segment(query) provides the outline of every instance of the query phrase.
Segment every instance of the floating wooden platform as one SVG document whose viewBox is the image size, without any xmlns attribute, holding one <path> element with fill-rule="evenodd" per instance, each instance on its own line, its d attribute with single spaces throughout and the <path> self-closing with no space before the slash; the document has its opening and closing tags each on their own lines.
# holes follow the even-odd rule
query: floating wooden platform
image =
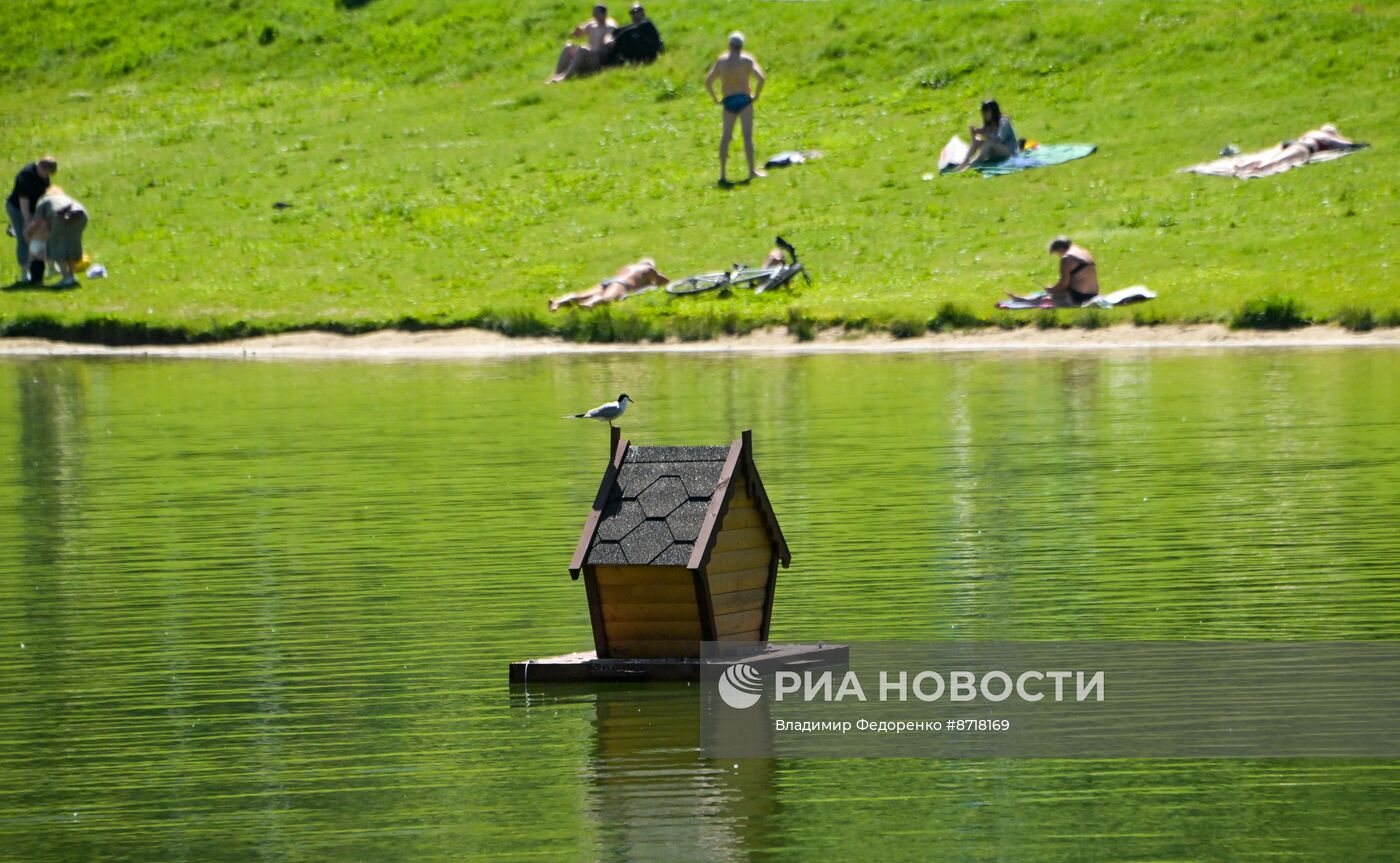
<svg viewBox="0 0 1400 863">
<path fill-rule="evenodd" d="M 509 678 L 511 684 L 522 684 L 609 681 L 643 682 L 652 681 L 697 681 L 704 667 L 723 666 L 741 662 L 752 666 L 762 673 L 846 664 L 850 652 L 845 644 L 769 644 L 760 652 L 715 658 L 659 659 L 631 658 L 598 659 L 595 650 L 510 663 Z"/>
</svg>

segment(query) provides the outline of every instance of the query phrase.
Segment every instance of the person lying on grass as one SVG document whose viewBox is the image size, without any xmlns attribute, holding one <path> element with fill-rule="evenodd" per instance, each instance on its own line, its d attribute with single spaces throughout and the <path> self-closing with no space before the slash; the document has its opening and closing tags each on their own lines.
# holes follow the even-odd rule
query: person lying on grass
<svg viewBox="0 0 1400 863">
<path fill-rule="evenodd" d="M 728 38 L 729 50 L 715 61 L 705 81 L 705 86 L 712 99 L 722 107 L 722 133 L 719 150 L 721 185 L 728 185 L 726 169 L 729 149 L 736 120 L 741 121 L 748 169 L 747 179 L 765 177 L 765 173 L 756 168 L 753 135 L 753 106 L 760 96 L 766 80 L 763 70 L 753 55 L 743 51 L 745 41 L 742 33 L 735 31 Z M 714 85 L 716 80 L 721 80 L 723 97 L 716 96 Z M 751 80 L 757 83 L 751 89 Z"/>
<path fill-rule="evenodd" d="M 635 294 L 644 292 L 654 286 L 664 286 L 671 280 L 659 271 L 653 259 L 648 257 L 623 267 L 612 277 L 604 280 L 599 284 L 586 290 L 562 296 L 549 302 L 550 311 L 556 311 L 563 306 L 572 305 L 587 308 L 624 299 Z"/>
<path fill-rule="evenodd" d="M 1049 251 L 1060 258 L 1060 274 L 1058 283 L 1045 289 L 1056 307 L 1077 307 L 1098 296 L 1099 287 L 1095 262 L 1091 252 L 1073 243 L 1068 237 L 1056 237 L 1050 244 Z M 1008 296 L 1015 300 L 1034 301 L 1035 296 L 1021 296 L 1008 291 Z"/>
<path fill-rule="evenodd" d="M 1332 124 L 1326 124 L 1319 128 L 1307 131 L 1294 140 L 1285 141 L 1273 148 L 1263 151 L 1253 158 L 1235 165 L 1237 171 L 1257 172 L 1269 169 L 1291 167 L 1305 163 L 1315 154 L 1321 151 L 1355 149 L 1358 145 L 1354 142 L 1341 136 L 1336 126 Z"/>
<path fill-rule="evenodd" d="M 608 16 L 606 5 L 594 5 L 592 17 L 575 27 L 570 36 L 576 38 L 584 38 L 586 43 L 578 46 L 571 42 L 566 44 L 559 57 L 555 74 L 545 83 L 557 83 L 572 78 L 594 73 L 601 69 L 604 49 L 618 27 L 617 22 Z"/>
<path fill-rule="evenodd" d="M 1022 147 L 1009 118 L 1003 114 L 996 99 L 988 99 L 981 104 L 983 125 L 979 127 L 969 127 L 970 145 L 964 161 L 953 168 L 954 172 L 965 170 L 975 164 L 1006 159 L 1020 152 Z"/>
</svg>

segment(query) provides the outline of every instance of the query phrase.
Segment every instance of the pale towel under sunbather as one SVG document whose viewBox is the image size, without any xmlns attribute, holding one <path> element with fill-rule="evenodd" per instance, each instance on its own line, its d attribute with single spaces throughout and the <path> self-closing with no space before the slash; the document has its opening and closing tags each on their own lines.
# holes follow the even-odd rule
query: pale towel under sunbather
<svg viewBox="0 0 1400 863">
<path fill-rule="evenodd" d="M 1298 137 L 1262 151 L 1229 157 L 1183 169 L 1189 172 L 1247 178 L 1263 177 L 1283 172 L 1303 164 L 1365 147 L 1342 136 L 1334 124 L 1325 124 L 1319 128 L 1307 131 Z"/>
</svg>

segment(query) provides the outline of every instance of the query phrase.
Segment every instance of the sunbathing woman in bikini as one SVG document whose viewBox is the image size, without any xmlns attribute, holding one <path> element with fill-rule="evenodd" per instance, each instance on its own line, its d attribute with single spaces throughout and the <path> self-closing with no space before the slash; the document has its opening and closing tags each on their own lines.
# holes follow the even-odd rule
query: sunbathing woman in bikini
<svg viewBox="0 0 1400 863">
<path fill-rule="evenodd" d="M 1255 172 L 1292 167 L 1306 162 L 1315 154 L 1324 150 L 1344 150 L 1357 148 L 1356 143 L 1341 136 L 1334 124 L 1326 124 L 1318 129 L 1310 130 L 1293 140 L 1283 142 L 1273 148 L 1264 151 L 1255 158 L 1236 164 L 1236 171 Z"/>
<path fill-rule="evenodd" d="M 1062 236 L 1053 240 L 1049 247 L 1050 253 L 1060 257 L 1060 276 L 1058 282 L 1046 289 L 1056 307 L 1077 307 L 1098 296 L 1099 288 L 1095 261 L 1091 253 Z M 1008 296 L 1016 300 L 1033 301 L 1036 297 L 1018 295 L 1008 292 Z"/>
<path fill-rule="evenodd" d="M 659 272 L 653 259 L 648 257 L 622 268 L 615 275 L 584 291 L 565 295 L 549 302 L 550 311 L 555 311 L 564 306 L 575 304 L 583 308 L 590 308 L 596 305 L 620 300 L 643 291 L 652 286 L 664 286 L 671 280 Z"/>
</svg>

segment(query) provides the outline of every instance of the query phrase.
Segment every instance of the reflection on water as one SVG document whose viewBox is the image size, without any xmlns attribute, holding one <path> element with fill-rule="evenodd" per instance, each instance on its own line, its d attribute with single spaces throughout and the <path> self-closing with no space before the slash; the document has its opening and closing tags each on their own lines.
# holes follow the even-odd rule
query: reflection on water
<svg viewBox="0 0 1400 863">
<path fill-rule="evenodd" d="M 747 849 L 764 844 L 774 807 L 773 760 L 753 759 L 723 764 L 699 759 L 701 724 L 693 687 L 667 685 L 641 688 L 614 686 L 594 687 L 590 694 L 595 709 L 594 746 L 588 761 L 589 807 L 600 827 L 600 854 L 606 859 L 665 860 L 679 849 L 687 849 L 691 860 L 747 860 Z"/>
<path fill-rule="evenodd" d="M 964 761 L 712 763 L 699 758 L 699 714 L 686 687 L 508 692 L 505 663 L 590 645 L 585 599 L 566 567 L 606 455 L 606 427 L 555 419 L 625 390 L 639 399 L 624 426 L 636 442 L 722 443 L 752 426 L 763 476 L 795 555 L 778 582 L 775 639 L 1368 639 L 1400 637 L 1400 396 L 1394 351 L 1134 355 L 805 357 L 602 356 L 401 365 L 100 361 L 0 361 L 0 765 L 0 857 L 31 861 L 112 858 L 152 860 L 784 860 L 870 857 L 975 860 L 1386 860 L 1400 835 L 1397 769 L 1390 762 Z"/>
</svg>

